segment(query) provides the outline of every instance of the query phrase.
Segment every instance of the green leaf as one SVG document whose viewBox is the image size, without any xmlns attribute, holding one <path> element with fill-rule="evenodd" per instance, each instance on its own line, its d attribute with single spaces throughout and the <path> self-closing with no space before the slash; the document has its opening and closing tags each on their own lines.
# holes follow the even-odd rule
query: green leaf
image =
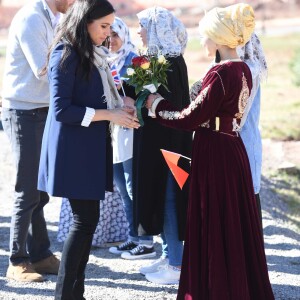
<svg viewBox="0 0 300 300">
<path fill-rule="evenodd" d="M 135 89 L 135 91 L 136 95 L 140 93 L 141 92 L 143 88 L 141 86 L 137 86 Z"/>
</svg>

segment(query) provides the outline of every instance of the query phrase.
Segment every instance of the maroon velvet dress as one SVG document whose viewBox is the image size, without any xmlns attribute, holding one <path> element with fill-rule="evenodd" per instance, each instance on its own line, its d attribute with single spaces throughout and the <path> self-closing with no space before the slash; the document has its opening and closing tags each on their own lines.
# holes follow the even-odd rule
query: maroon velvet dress
<svg viewBox="0 0 300 300">
<path fill-rule="evenodd" d="M 177 300 L 265 300 L 274 299 L 268 275 L 266 260 L 250 170 L 250 166 L 244 145 L 237 131 L 252 85 L 251 73 L 247 65 L 243 62 L 231 61 L 213 67 L 203 79 L 201 91 L 197 97 L 188 107 L 181 111 L 176 111 L 169 102 L 164 100 L 159 103 L 156 109 L 156 114 L 159 122 L 167 126 L 189 130 L 195 130 L 192 159 L 190 193 L 184 253 L 181 275 Z M 219 117 L 219 126 L 216 126 L 216 117 Z"/>
</svg>

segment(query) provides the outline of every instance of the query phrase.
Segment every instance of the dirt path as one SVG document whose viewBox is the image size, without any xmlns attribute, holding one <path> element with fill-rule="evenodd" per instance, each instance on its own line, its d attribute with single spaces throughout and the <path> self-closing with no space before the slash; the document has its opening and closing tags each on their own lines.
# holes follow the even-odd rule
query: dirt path
<svg viewBox="0 0 300 300">
<path fill-rule="evenodd" d="M 261 194 L 263 211 L 264 233 L 265 245 L 270 277 L 276 300 L 300 300 L 300 234 L 286 215 L 288 209 L 287 205 L 271 192 L 269 178 L 263 177 Z M 89 263 L 87 268 L 86 291 L 85 295 L 87 300 L 140 300 L 145 299 L 172 300 L 176 299 L 177 286 L 158 286 L 146 281 L 143 276 L 138 273 L 138 268 L 151 260 L 126 261 L 108 253 L 106 248 L 94 248 L 91 254 Z M 46 281 L 42 283 L 21 284 L 6 280 L 5 275 L 7 267 L 9 252 L 8 248 L 10 215 L 12 204 L 13 175 L 14 171 L 10 149 L 4 132 L 0 130 L 0 267 L 0 300 L 42 300 L 53 299 L 56 276 L 48 276 Z M 290 143 L 284 143 L 268 141 L 264 141 L 264 171 L 288 160 L 295 163 L 300 158 L 293 154 L 300 153 L 300 142 Z M 52 198 L 45 210 L 45 214 L 48 224 L 49 233 L 54 251 L 59 255 L 62 249 L 62 244 L 56 241 L 56 235 L 60 205 L 60 201 Z M 156 251 L 160 251 L 160 246 L 156 243 Z"/>
</svg>

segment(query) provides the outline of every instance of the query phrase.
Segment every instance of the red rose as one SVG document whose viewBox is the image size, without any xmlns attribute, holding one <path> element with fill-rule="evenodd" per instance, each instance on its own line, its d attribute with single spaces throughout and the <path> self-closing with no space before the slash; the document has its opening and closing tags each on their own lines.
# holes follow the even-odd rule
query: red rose
<svg viewBox="0 0 300 300">
<path fill-rule="evenodd" d="M 140 65 L 140 61 L 141 57 L 134 57 L 132 60 L 133 67 L 134 65 L 135 67 Z"/>
<path fill-rule="evenodd" d="M 134 67 L 140 67 L 142 64 L 150 62 L 149 61 L 146 57 L 142 56 L 139 56 L 137 57 L 136 57 L 132 59 L 132 63 Z"/>
</svg>

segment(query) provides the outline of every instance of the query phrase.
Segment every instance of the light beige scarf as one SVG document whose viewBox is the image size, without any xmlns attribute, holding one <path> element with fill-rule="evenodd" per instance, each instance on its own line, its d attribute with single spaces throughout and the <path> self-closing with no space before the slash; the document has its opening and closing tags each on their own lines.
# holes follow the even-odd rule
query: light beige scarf
<svg viewBox="0 0 300 300">
<path fill-rule="evenodd" d="M 118 92 L 113 79 L 110 68 L 107 61 L 108 52 L 105 47 L 98 47 L 94 46 L 94 64 L 97 68 L 101 77 L 104 91 L 104 95 L 107 105 L 107 109 L 114 109 L 123 106 L 123 101 Z M 113 139 L 114 126 L 116 125 L 110 121 L 110 131 Z"/>
<path fill-rule="evenodd" d="M 118 92 L 113 79 L 110 68 L 107 61 L 108 52 L 104 51 L 107 49 L 104 47 L 98 47 L 94 46 L 94 64 L 97 68 L 101 77 L 104 90 L 104 95 L 106 99 L 108 109 L 112 109 L 123 106 L 123 101 Z"/>
</svg>

